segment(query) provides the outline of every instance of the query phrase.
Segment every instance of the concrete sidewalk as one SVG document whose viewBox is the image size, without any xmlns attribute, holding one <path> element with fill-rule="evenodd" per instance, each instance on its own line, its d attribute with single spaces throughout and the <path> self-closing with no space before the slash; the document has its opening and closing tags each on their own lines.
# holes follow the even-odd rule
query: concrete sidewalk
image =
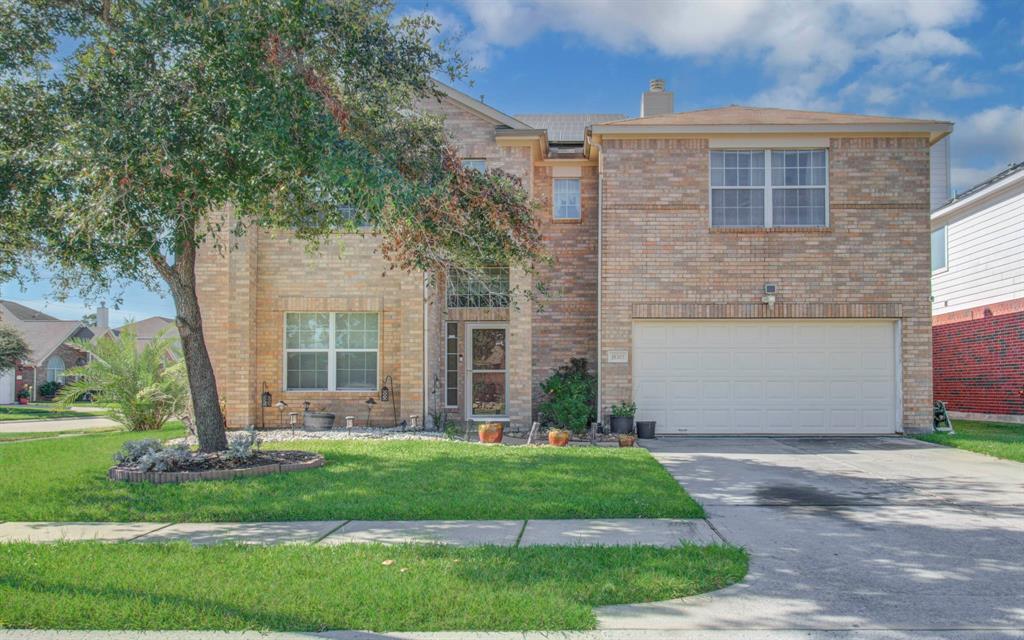
<svg viewBox="0 0 1024 640">
<path fill-rule="evenodd" d="M 0 434 L 9 433 L 50 433 L 64 431 L 100 429 L 121 426 L 116 421 L 103 416 L 94 416 L 88 417 L 83 415 L 83 417 L 74 417 L 33 420 L 22 420 L 0 421 Z"/>
<path fill-rule="evenodd" d="M 100 523 L 8 522 L 0 523 L 0 542 L 20 542 L 49 543 L 63 541 L 138 542 L 188 542 L 194 545 L 233 543 L 266 545 L 273 544 L 305 544 L 334 545 L 350 543 L 433 543 L 463 546 L 490 544 L 501 546 L 566 545 L 626 545 L 639 544 L 670 547 L 686 542 L 704 545 L 723 542 L 706 521 L 689 519 L 603 519 L 599 520 L 512 520 L 466 521 L 315 521 L 234 523 Z"/>
<path fill-rule="evenodd" d="M 309 640 L 313 639 L 334 640 L 738 640 L 1011 640 L 1024 638 L 1024 630 L 958 630 L 936 631 L 850 630 L 777 630 L 746 630 L 741 635 L 732 630 L 626 630 L 499 632 L 380 632 L 358 631 L 298 632 L 268 632 L 248 631 L 228 632 L 206 631 L 58 631 L 36 630 L 0 630 L 0 640 Z"/>
</svg>

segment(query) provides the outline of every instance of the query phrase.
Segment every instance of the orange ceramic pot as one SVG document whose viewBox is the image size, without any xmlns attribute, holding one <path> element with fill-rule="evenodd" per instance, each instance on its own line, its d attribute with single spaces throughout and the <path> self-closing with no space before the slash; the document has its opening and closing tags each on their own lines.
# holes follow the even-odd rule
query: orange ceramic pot
<svg viewBox="0 0 1024 640">
<path fill-rule="evenodd" d="M 619 447 L 630 447 L 634 446 L 636 440 L 636 436 L 629 434 L 622 434 L 618 436 Z"/>
<path fill-rule="evenodd" d="M 570 433 L 568 430 L 557 429 L 553 430 L 549 430 L 547 433 L 548 440 L 550 445 L 560 447 L 567 446 L 570 440 Z"/>
<path fill-rule="evenodd" d="M 502 442 L 504 423 L 491 422 L 493 423 L 483 423 L 478 426 L 478 434 L 480 442 L 485 443 L 498 443 Z"/>
</svg>

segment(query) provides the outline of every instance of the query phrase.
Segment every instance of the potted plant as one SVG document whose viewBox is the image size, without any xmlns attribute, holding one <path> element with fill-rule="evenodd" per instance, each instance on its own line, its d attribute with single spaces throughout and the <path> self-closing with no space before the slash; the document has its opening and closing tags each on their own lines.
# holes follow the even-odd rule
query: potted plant
<svg viewBox="0 0 1024 640">
<path fill-rule="evenodd" d="M 558 428 L 548 430 L 547 435 L 549 444 L 553 446 L 562 447 L 567 446 L 570 440 L 570 431 L 566 429 Z"/>
<path fill-rule="evenodd" d="M 631 402 L 622 402 L 612 406 L 611 421 L 611 427 L 612 433 L 621 434 L 628 434 L 633 432 L 633 419 L 637 408 L 635 403 Z"/>
<path fill-rule="evenodd" d="M 480 443 L 501 443 L 503 435 L 504 424 L 499 422 L 481 423 L 478 427 L 478 435 Z"/>
<path fill-rule="evenodd" d="M 619 447 L 624 448 L 633 447 L 636 441 L 636 436 L 631 433 L 626 434 L 618 434 L 618 441 Z"/>
<path fill-rule="evenodd" d="M 31 395 L 31 386 L 24 386 L 17 394 L 17 400 L 20 405 L 28 405 Z"/>
<path fill-rule="evenodd" d="M 325 411 L 323 407 L 319 407 L 315 410 L 311 411 L 307 410 L 303 412 L 303 430 L 312 431 L 329 430 L 333 428 L 336 417 L 334 413 Z"/>
<path fill-rule="evenodd" d="M 639 439 L 654 439 L 655 435 L 656 421 L 636 421 L 636 434 Z"/>
</svg>

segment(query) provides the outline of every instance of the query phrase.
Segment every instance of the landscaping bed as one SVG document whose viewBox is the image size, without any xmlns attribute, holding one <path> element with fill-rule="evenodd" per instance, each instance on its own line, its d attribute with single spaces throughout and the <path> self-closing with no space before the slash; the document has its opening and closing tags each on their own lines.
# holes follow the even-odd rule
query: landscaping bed
<svg viewBox="0 0 1024 640">
<path fill-rule="evenodd" d="M 1012 461 L 1024 462 L 1024 425 L 1004 423 L 961 420 L 953 420 L 955 435 L 941 433 L 923 434 L 915 437 L 921 440 L 962 449 Z"/>
<path fill-rule="evenodd" d="M 224 545 L 197 548 L 182 544 L 152 545 L 81 543 L 43 544 L 0 544 L 0 621 L 8 628 L 159 630 L 163 629 L 320 631 L 330 629 L 362 629 L 382 631 L 593 629 L 596 625 L 593 607 L 683 597 L 718 589 L 740 581 L 747 571 L 747 555 L 739 548 L 724 546 L 660 548 L 650 547 L 534 547 L 529 548 L 351 545 L 324 548 L 289 545 L 266 547 Z"/>
<path fill-rule="evenodd" d="M 112 480 L 133 482 L 176 483 L 210 480 L 222 480 L 236 478 L 297 471 L 322 467 L 324 463 L 324 457 L 316 452 L 286 451 L 260 451 L 243 460 L 227 457 L 220 453 L 197 453 L 192 455 L 186 463 L 180 464 L 172 471 L 152 471 L 142 470 L 133 464 L 116 465 L 108 470 L 108 477 Z"/>
<path fill-rule="evenodd" d="M 647 451 L 639 448 L 482 446 L 460 442 L 404 440 L 315 440 L 265 444 L 262 450 L 297 449 L 324 455 L 326 466 L 299 473 L 267 475 L 226 481 L 164 484 L 110 482 L 106 476 L 113 455 L 126 441 L 157 437 L 167 440 L 185 435 L 179 423 L 156 433 L 109 433 L 7 443 L 0 446 L 0 460 L 5 472 L 0 475 L 0 521 L 65 521 L 234 522 L 305 520 L 444 520 L 595 518 L 702 518 L 702 509 Z"/>
</svg>

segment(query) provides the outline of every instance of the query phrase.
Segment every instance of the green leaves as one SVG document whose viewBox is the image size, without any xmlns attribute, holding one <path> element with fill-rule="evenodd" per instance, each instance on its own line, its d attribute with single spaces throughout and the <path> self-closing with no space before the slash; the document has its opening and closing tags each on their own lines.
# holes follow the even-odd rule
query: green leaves
<svg viewBox="0 0 1024 640">
<path fill-rule="evenodd" d="M 29 355 L 29 348 L 22 335 L 9 325 L 0 325 L 0 371 L 12 368 L 18 363 L 27 359 Z"/>
</svg>

